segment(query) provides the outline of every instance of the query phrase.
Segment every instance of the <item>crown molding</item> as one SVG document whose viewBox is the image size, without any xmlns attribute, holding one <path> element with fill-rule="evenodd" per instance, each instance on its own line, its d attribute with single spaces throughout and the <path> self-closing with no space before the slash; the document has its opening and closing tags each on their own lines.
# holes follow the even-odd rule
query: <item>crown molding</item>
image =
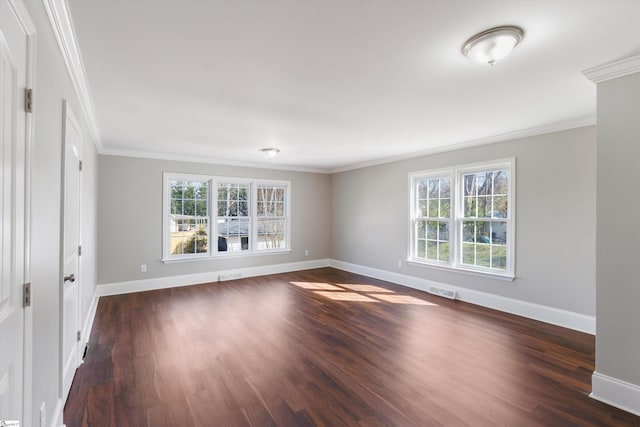
<svg viewBox="0 0 640 427">
<path fill-rule="evenodd" d="M 77 95 L 94 143 L 98 152 L 102 153 L 102 144 L 92 99 L 90 92 L 82 59 L 78 46 L 67 0 L 42 0 L 44 6 L 55 37 Z"/>
<path fill-rule="evenodd" d="M 190 162 L 243 167 L 313 173 L 332 174 L 374 166 L 431 155 L 484 145 L 508 141 L 594 125 L 597 123 L 594 115 L 575 119 L 516 131 L 473 140 L 456 143 L 401 155 L 381 158 L 369 161 L 356 163 L 336 168 L 319 168 L 290 165 L 284 165 L 270 162 L 266 163 L 250 162 L 202 156 L 197 156 L 186 154 L 159 152 L 140 151 L 125 149 L 103 149 L 100 154 L 105 155 L 162 160 Z"/>
<path fill-rule="evenodd" d="M 228 159 L 205 156 L 199 156 L 187 154 L 160 152 L 139 151 L 124 149 L 105 149 L 99 154 L 104 155 L 117 156 L 158 160 L 166 160 L 171 161 L 212 164 L 226 166 L 232 166 L 252 168 L 298 172 L 302 172 L 326 174 L 331 172 L 327 169 L 290 165 L 286 165 L 275 163 L 271 160 L 262 163 L 258 162 L 238 161 Z"/>
<path fill-rule="evenodd" d="M 382 158 L 370 161 L 358 163 L 337 168 L 331 169 L 327 173 L 338 173 L 405 160 L 468 148 L 530 137 L 588 126 L 597 124 L 595 114 L 586 117 L 544 125 L 496 135 L 478 139 L 465 141 L 441 146 L 397 156 Z"/>
<path fill-rule="evenodd" d="M 635 73 L 640 72 L 640 55 L 630 57 L 587 69 L 583 71 L 583 75 L 588 79 L 597 84 L 609 80 Z"/>
</svg>

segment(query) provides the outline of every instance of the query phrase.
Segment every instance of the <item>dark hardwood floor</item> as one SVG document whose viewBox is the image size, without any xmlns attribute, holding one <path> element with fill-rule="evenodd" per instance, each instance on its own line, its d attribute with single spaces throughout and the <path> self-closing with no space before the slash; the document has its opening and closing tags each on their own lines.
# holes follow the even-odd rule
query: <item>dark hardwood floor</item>
<svg viewBox="0 0 640 427">
<path fill-rule="evenodd" d="M 66 426 L 517 426 L 640 426 L 640 418 L 589 398 L 590 378 L 594 368 L 594 337 L 589 335 L 460 302 L 451 301 L 373 279 L 329 268 L 100 298 L 85 363 L 77 371 L 64 412 Z"/>
</svg>

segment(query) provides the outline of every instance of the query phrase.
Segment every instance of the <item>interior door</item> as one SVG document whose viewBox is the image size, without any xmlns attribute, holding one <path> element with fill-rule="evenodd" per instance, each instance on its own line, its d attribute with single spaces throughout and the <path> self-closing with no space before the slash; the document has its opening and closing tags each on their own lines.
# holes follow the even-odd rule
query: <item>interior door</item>
<svg viewBox="0 0 640 427">
<path fill-rule="evenodd" d="M 62 399 L 66 401 L 75 372 L 81 361 L 79 333 L 80 333 L 79 308 L 80 296 L 79 292 L 80 280 L 79 273 L 80 213 L 80 162 L 81 134 L 77 121 L 65 101 L 63 111 L 65 116 L 63 129 L 64 151 L 63 229 L 62 268 L 63 275 L 62 282 L 63 305 L 62 316 L 62 347 Z"/>
<path fill-rule="evenodd" d="M 23 288 L 26 270 L 26 197 L 25 193 L 26 165 L 26 118 L 24 98 L 28 55 L 28 37 L 10 2 L 6 0 L 0 0 L 0 211 L 1 215 L 0 228 L 0 420 L 23 420 L 24 326 Z"/>
</svg>

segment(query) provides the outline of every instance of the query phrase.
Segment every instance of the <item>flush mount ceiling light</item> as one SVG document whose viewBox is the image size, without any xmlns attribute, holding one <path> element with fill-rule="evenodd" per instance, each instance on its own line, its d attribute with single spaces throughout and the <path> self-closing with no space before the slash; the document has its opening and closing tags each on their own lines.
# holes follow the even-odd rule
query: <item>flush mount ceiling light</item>
<svg viewBox="0 0 640 427">
<path fill-rule="evenodd" d="M 501 26 L 486 30 L 472 37 L 464 43 L 462 50 L 465 56 L 476 61 L 493 65 L 497 61 L 505 57 L 517 44 L 521 42 L 524 36 L 524 32 L 521 28 L 514 26 Z"/>
<path fill-rule="evenodd" d="M 280 151 L 279 149 L 271 147 L 272 148 L 264 148 L 260 150 L 263 154 L 265 158 L 269 159 L 273 159 Z"/>
</svg>

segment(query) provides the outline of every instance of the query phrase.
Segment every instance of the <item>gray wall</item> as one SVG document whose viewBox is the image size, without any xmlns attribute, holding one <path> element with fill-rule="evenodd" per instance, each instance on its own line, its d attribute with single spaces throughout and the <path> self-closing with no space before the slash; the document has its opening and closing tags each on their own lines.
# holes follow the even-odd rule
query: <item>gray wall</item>
<svg viewBox="0 0 640 427">
<path fill-rule="evenodd" d="M 100 255 L 98 269 L 98 280 L 101 284 L 240 268 L 329 258 L 330 200 L 330 177 L 324 174 L 295 172 L 148 159 L 100 155 L 99 160 L 99 215 L 98 248 Z M 286 180 L 291 181 L 291 242 L 292 254 L 276 254 L 176 263 L 162 263 L 162 210 L 163 172 L 191 173 L 221 176 Z M 140 264 L 147 264 L 147 273 L 140 273 Z M 309 257 L 304 256 L 305 249 L 309 249 Z"/>
<path fill-rule="evenodd" d="M 33 335 L 33 378 L 32 385 L 33 396 L 32 419 L 35 426 L 39 417 L 40 404 L 46 403 L 48 426 L 60 397 L 60 306 L 61 302 L 60 239 L 61 234 L 60 215 L 62 176 L 62 111 L 63 99 L 67 99 L 83 131 L 83 155 L 88 167 L 88 172 L 82 175 L 82 239 L 86 249 L 81 260 L 82 322 L 86 316 L 90 301 L 96 287 L 96 251 L 95 247 L 96 225 L 96 202 L 95 193 L 97 176 L 95 169 L 97 156 L 80 107 L 46 15 L 42 2 L 26 1 L 25 4 L 37 30 L 37 49 L 35 82 L 34 123 L 34 139 L 32 149 L 32 173 L 31 264 Z"/>
<path fill-rule="evenodd" d="M 640 203 L 638 193 L 638 164 L 640 157 L 640 72 L 632 75 L 598 84 L 598 140 L 597 163 L 598 170 L 597 191 L 597 307 L 596 372 L 640 386 L 640 341 L 638 333 L 640 322 L 640 281 L 637 269 L 640 253 Z"/>
<path fill-rule="evenodd" d="M 593 316 L 595 312 L 595 230 L 596 134 L 595 126 L 576 129 L 438 154 L 335 174 L 331 176 L 332 208 L 331 254 L 334 259 L 435 281 Z M 409 203 L 408 173 L 468 163 L 496 160 L 516 156 L 516 279 L 512 282 L 405 264 L 399 269 L 397 260 L 406 260 L 408 251 Z"/>
</svg>

